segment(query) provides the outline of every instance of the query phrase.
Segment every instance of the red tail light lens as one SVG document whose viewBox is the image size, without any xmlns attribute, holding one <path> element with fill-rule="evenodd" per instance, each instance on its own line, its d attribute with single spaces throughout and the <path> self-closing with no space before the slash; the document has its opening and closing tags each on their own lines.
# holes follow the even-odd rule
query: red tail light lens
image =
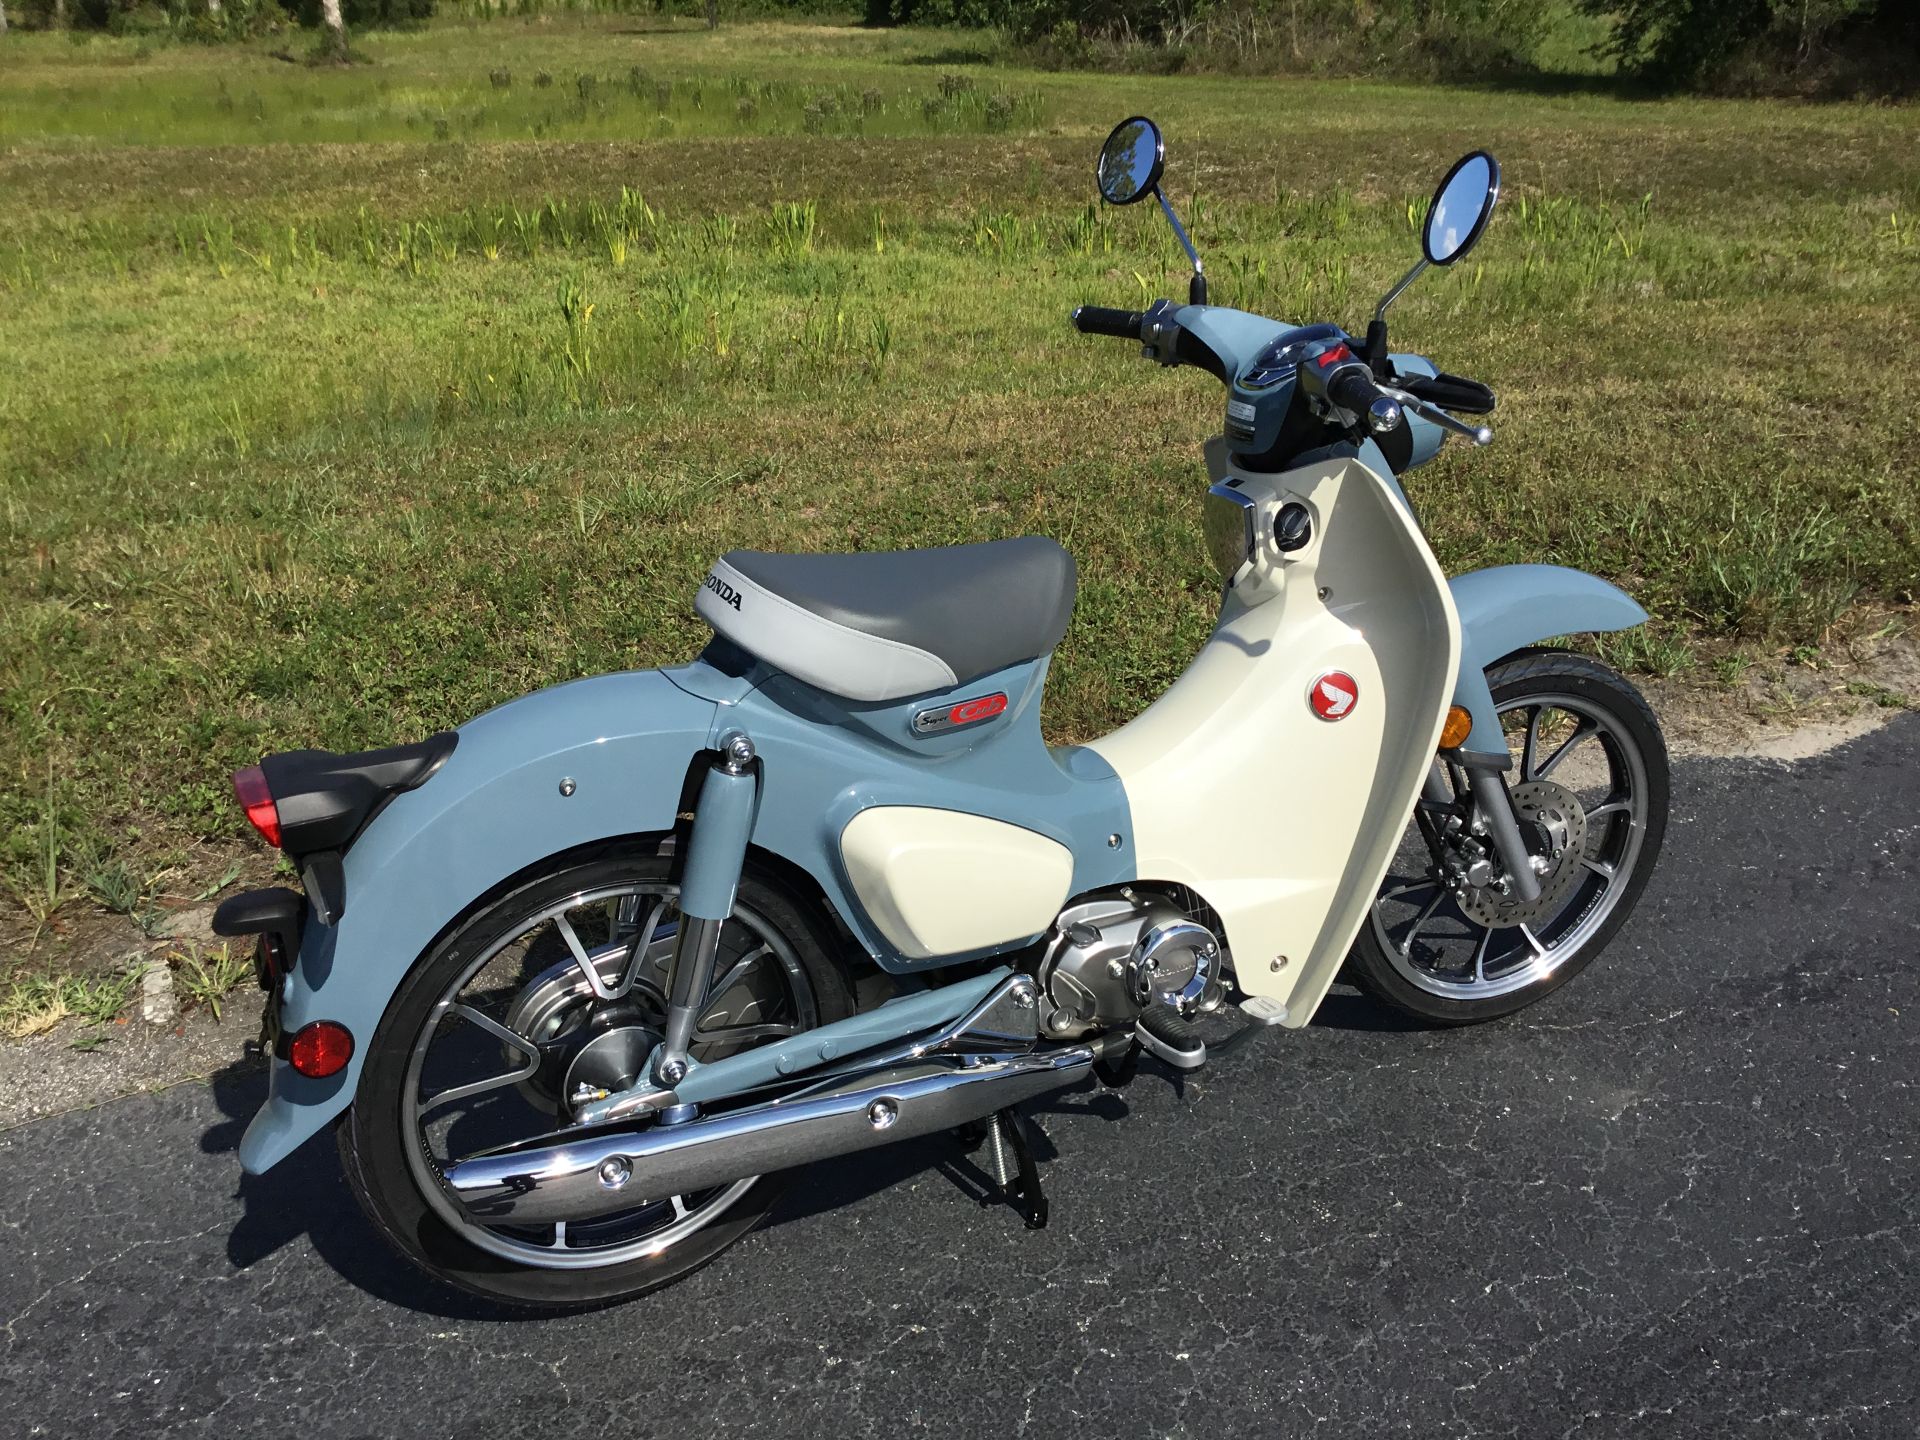
<svg viewBox="0 0 1920 1440">
<path fill-rule="evenodd" d="M 281 847 L 281 829 L 276 805 L 261 767 L 253 766 L 235 772 L 232 777 L 234 793 L 245 811 L 248 820 L 266 841 L 276 849 Z"/>
<path fill-rule="evenodd" d="M 342 1025 L 329 1021 L 315 1021 L 305 1026 L 292 1037 L 288 1047 L 287 1058 L 297 1072 L 310 1078 L 323 1079 L 338 1073 L 350 1062 L 354 1051 L 354 1041 L 350 1032 Z"/>
</svg>

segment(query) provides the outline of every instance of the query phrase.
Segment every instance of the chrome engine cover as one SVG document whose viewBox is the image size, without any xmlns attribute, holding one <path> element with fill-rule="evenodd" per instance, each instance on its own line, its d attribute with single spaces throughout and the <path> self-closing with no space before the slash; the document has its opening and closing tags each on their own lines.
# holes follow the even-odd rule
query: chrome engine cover
<svg viewBox="0 0 1920 1440">
<path fill-rule="evenodd" d="M 1041 1032 L 1052 1038 L 1076 1038 L 1094 1031 L 1132 1024 L 1146 1004 L 1165 1001 L 1186 1012 L 1216 1008 L 1224 992 L 1224 958 L 1219 937 L 1167 895 L 1132 887 L 1091 897 L 1062 911 L 1049 934 L 1037 975 L 1045 1001 Z"/>
</svg>

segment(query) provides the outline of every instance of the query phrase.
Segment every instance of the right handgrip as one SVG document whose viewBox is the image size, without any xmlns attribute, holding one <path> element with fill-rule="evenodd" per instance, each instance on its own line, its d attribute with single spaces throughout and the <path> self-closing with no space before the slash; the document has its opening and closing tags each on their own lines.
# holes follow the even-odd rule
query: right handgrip
<svg viewBox="0 0 1920 1440">
<path fill-rule="evenodd" d="M 1083 333 L 1111 336 L 1115 338 L 1139 340 L 1145 319 L 1144 313 L 1096 306 L 1080 306 L 1073 311 L 1071 319 L 1076 328 Z"/>
<path fill-rule="evenodd" d="M 1359 415 L 1365 416 L 1375 401 L 1384 397 L 1365 364 L 1343 364 L 1326 384 L 1326 396 L 1333 404 Z"/>
</svg>

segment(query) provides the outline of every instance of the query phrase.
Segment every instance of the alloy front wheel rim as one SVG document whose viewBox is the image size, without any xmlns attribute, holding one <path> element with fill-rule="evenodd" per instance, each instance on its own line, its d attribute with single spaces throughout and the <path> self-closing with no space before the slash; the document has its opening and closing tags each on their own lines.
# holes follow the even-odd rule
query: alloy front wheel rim
<svg viewBox="0 0 1920 1440">
<path fill-rule="evenodd" d="M 1591 699 L 1562 691 L 1520 696 L 1497 707 L 1515 755 L 1517 783 L 1541 781 L 1557 790 L 1571 775 L 1589 781 L 1581 805 L 1585 843 L 1562 862 L 1579 865 L 1581 873 L 1557 911 L 1511 924 L 1486 924 L 1473 918 L 1447 883 L 1417 823 L 1410 830 L 1370 915 L 1374 935 L 1396 973 L 1422 991 L 1443 999 L 1467 1003 L 1494 999 L 1542 983 L 1582 952 L 1614 912 L 1632 880 L 1646 833 L 1647 761 L 1616 713 Z M 1596 759 L 1605 765 L 1605 789 L 1598 794 Z M 1457 798 L 1464 776 L 1452 774 Z"/>
</svg>

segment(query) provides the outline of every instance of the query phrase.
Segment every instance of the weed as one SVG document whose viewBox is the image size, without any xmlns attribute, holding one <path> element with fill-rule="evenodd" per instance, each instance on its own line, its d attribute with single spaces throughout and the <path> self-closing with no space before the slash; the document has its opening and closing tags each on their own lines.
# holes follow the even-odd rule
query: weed
<svg viewBox="0 0 1920 1440">
<path fill-rule="evenodd" d="M 149 965 L 138 961 L 101 977 L 42 975 L 11 981 L 0 994 L 0 1036 L 15 1039 L 46 1033 L 70 1017 L 92 1026 L 109 1026 L 127 1006 Z"/>
<path fill-rule="evenodd" d="M 766 222 L 766 227 L 773 253 L 786 260 L 795 260 L 812 248 L 817 222 L 817 205 L 815 201 L 777 203 L 772 206 Z"/>
<path fill-rule="evenodd" d="M 38 942 L 39 937 L 58 911 L 75 898 L 75 891 L 67 884 L 62 872 L 62 826 L 55 787 L 53 763 L 48 759 L 45 800 L 36 825 L 38 837 L 37 852 L 20 881 L 9 885 L 18 901 L 35 922 L 29 948 Z"/>
<path fill-rule="evenodd" d="M 241 863 L 237 860 L 229 863 L 219 877 L 191 897 L 193 903 L 201 903 L 212 898 L 231 884 L 237 879 L 242 869 Z"/>
<path fill-rule="evenodd" d="M 231 946 L 223 944 L 206 950 L 192 945 L 171 953 L 167 958 L 172 971 L 175 988 L 185 1003 L 206 1008 L 217 1022 L 222 1019 L 222 1003 L 226 996 L 252 975 L 251 958 L 234 951 Z"/>
<path fill-rule="evenodd" d="M 146 888 L 126 863 L 118 858 L 107 861 L 91 870 L 86 877 L 87 889 L 104 909 L 117 914 L 132 914 L 146 896 Z"/>
<path fill-rule="evenodd" d="M 1909 696 L 1880 684 L 1856 681 L 1848 684 L 1847 693 L 1870 700 L 1873 704 L 1881 708 L 1902 710 L 1914 707 L 1914 702 Z"/>
</svg>

